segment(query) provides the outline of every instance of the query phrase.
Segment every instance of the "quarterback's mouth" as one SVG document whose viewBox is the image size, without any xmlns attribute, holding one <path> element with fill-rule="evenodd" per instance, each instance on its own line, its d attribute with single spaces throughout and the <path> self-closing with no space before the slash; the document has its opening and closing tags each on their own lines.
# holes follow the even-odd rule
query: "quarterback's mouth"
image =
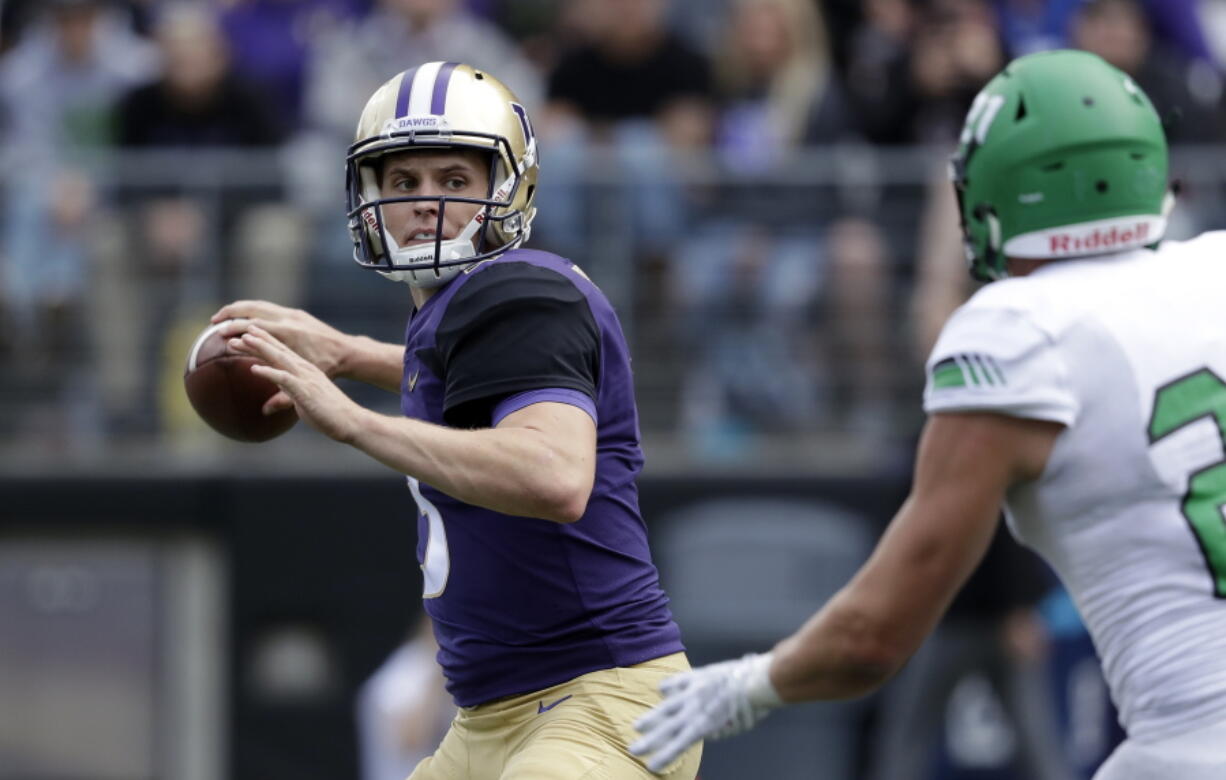
<svg viewBox="0 0 1226 780">
<path fill-rule="evenodd" d="M 414 246 L 436 242 L 436 233 L 432 231 L 420 231 L 411 235 L 405 246 Z M 441 240 L 449 240 L 445 233 Z"/>
</svg>

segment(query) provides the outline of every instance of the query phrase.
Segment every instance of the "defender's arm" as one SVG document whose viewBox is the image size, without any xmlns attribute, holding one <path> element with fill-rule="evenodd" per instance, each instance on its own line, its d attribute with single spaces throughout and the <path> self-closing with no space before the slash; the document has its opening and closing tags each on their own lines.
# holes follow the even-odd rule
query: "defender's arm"
<svg viewBox="0 0 1226 780">
<path fill-rule="evenodd" d="M 872 556 L 850 582 L 792 636 L 776 645 L 769 678 L 784 701 L 854 697 L 867 693 L 883 683 L 902 666 L 931 631 L 984 554 L 993 535 L 1006 491 L 1013 484 L 1039 477 L 1063 425 L 990 413 L 937 413 L 930 418 L 921 440 L 912 492 L 884 534 Z"/>
</svg>

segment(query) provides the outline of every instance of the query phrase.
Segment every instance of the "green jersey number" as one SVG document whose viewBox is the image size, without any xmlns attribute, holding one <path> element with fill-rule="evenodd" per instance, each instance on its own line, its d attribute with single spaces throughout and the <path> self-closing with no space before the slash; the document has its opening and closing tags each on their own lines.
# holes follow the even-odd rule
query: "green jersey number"
<svg viewBox="0 0 1226 780">
<path fill-rule="evenodd" d="M 1150 444 L 1202 418 L 1212 418 L 1216 423 L 1226 449 L 1226 383 L 1208 368 L 1201 368 L 1158 389 L 1148 429 Z M 1214 581 L 1215 596 L 1226 599 L 1226 522 L 1222 510 L 1226 500 L 1226 456 L 1189 476 L 1188 488 L 1182 506 L 1182 511 L 1199 543 Z"/>
</svg>

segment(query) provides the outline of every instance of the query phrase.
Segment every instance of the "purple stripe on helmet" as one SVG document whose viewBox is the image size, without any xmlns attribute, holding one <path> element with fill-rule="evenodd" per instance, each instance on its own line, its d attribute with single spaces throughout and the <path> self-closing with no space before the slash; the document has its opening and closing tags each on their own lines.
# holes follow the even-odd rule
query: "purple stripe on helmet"
<svg viewBox="0 0 1226 780">
<path fill-rule="evenodd" d="M 402 79 L 399 88 L 396 105 L 396 112 L 395 117 L 400 118 L 406 116 L 408 110 L 414 78 L 418 69 L 416 67 L 405 71 L 402 75 Z"/>
<path fill-rule="evenodd" d="M 453 72 L 459 63 L 453 62 L 447 62 L 442 65 L 434 82 L 431 105 L 431 114 L 438 115 L 445 113 L 447 88 Z"/>
</svg>

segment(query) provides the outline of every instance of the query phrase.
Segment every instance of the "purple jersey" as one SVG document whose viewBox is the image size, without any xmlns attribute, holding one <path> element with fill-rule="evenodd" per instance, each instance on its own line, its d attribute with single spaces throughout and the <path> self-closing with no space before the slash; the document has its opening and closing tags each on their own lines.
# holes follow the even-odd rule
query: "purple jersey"
<svg viewBox="0 0 1226 780">
<path fill-rule="evenodd" d="M 562 401 L 585 409 L 597 422 L 597 458 L 594 488 L 582 519 L 572 525 L 512 516 L 460 502 L 427 485 L 410 482 L 418 499 L 418 554 L 426 579 L 426 610 L 432 618 L 449 689 L 459 706 L 471 706 L 503 697 L 542 689 L 599 669 L 632 665 L 684 649 L 649 552 L 635 481 L 643 463 L 628 351 L 617 317 L 603 293 L 565 258 L 521 248 L 480 264 L 438 290 L 409 321 L 400 404 L 406 416 L 452 427 L 488 427 L 516 409 L 540 400 Z"/>
</svg>

